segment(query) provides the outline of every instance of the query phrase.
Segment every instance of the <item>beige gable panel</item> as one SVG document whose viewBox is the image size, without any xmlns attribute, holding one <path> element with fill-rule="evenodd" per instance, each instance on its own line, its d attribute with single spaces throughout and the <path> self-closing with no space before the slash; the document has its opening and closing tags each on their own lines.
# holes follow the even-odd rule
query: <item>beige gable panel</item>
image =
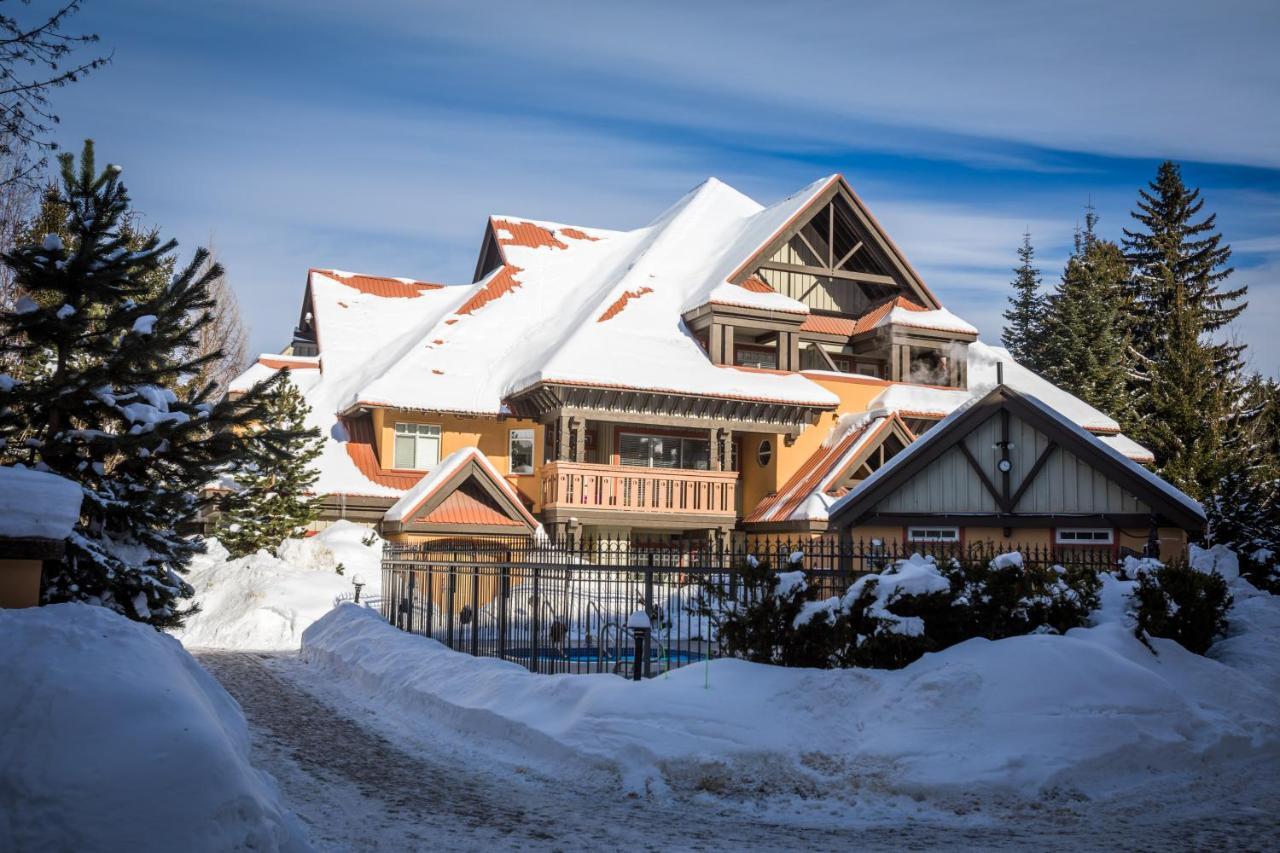
<svg viewBox="0 0 1280 853">
<path fill-rule="evenodd" d="M 1071 453 L 1057 447 L 1014 509 L 1019 513 L 1151 513 L 1150 507 Z M 958 448 L 952 448 L 878 505 L 875 511 L 893 513 L 941 512 L 987 513 L 1000 511 L 997 503 Z M 1010 494 L 1016 493 L 1026 475 L 1049 444 L 1049 437 L 1017 417 L 1010 417 Z M 996 414 L 971 431 L 963 442 L 995 488 L 1002 489 L 1003 478 L 998 468 L 1002 430 L 1000 415 Z"/>
<path fill-rule="evenodd" d="M 865 313 L 870 303 L 861 286 L 854 282 L 815 276 L 805 273 L 789 272 L 774 270 L 761 270 L 756 273 L 765 280 L 778 292 L 802 302 L 816 310 L 834 312 L 855 316 Z M 774 262 L 791 264 L 812 265 L 815 260 L 798 254 L 790 244 L 785 244 L 770 260 Z"/>
</svg>

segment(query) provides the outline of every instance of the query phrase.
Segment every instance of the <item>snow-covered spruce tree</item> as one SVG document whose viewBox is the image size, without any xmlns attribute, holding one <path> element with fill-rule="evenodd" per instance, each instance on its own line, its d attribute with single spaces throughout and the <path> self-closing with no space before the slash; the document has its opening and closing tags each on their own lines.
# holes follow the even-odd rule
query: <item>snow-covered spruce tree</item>
<svg viewBox="0 0 1280 853">
<path fill-rule="evenodd" d="M 285 376 L 265 399 L 265 421 L 249 428 L 245 434 L 249 453 L 238 462 L 232 478 L 240 490 L 229 492 L 220 504 L 221 513 L 216 530 L 218 538 L 233 556 L 240 557 L 263 548 L 273 553 L 282 541 L 301 532 L 318 517 L 320 505 L 309 492 L 319 473 L 312 464 L 322 451 L 322 440 L 317 431 L 306 427 L 306 418 L 310 411 L 300 392 L 288 379 L 287 370 L 282 372 Z M 285 457 L 280 459 L 274 444 L 259 442 L 258 437 L 269 428 L 283 429 L 293 435 L 283 446 Z"/>
<path fill-rule="evenodd" d="M 0 313 L 0 348 L 29 369 L 18 381 L 0 380 L 0 434 L 6 461 L 56 473 L 79 483 L 84 489 L 83 511 L 60 564 L 45 571 L 43 601 L 87 601 L 159 627 L 179 626 L 187 612 L 180 601 L 193 591 L 180 576 L 193 553 L 202 549 L 202 542 L 177 535 L 178 525 L 194 516 L 198 489 L 245 451 L 240 432 L 265 417 L 266 382 L 235 400 L 211 401 L 207 388 L 180 396 L 170 390 L 204 362 L 187 357 L 199 328 L 208 321 L 208 282 L 222 271 L 215 268 L 200 274 L 204 251 L 157 291 L 153 276 L 177 245 L 151 233 L 137 249 L 130 249 L 122 229 L 129 210 L 128 196 L 115 165 L 96 174 L 92 142 L 86 142 L 78 169 L 70 154 L 60 157 L 67 227 L 74 249 L 54 232 L 36 244 L 22 245 L 3 257 L 24 294 L 12 311 Z M 284 435 L 258 438 L 279 443 Z"/>
<path fill-rule="evenodd" d="M 1124 422 L 1127 412 L 1126 385 L 1128 377 L 1128 324 L 1125 286 L 1128 276 L 1128 267 L 1121 249 L 1115 243 L 1097 238 L 1096 229 L 1097 217 L 1091 209 L 1086 211 L 1084 230 L 1076 234 L 1074 251 L 1067 262 L 1060 283 L 1048 299 L 1040 339 L 1036 348 L 1042 375 L 1094 406 Z"/>
<path fill-rule="evenodd" d="M 1046 308 L 1040 271 L 1034 266 L 1034 249 L 1029 231 L 1024 233 L 1022 244 L 1017 251 L 1020 264 L 1014 269 L 1013 294 L 1008 297 L 1009 307 L 1003 314 L 1006 323 L 1001 335 L 1002 344 L 1018 362 L 1037 372 L 1041 372 L 1042 368 L 1039 352 Z"/>
<path fill-rule="evenodd" d="M 1147 190 L 1142 190 L 1133 216 L 1139 227 L 1125 231 L 1124 247 L 1133 270 L 1129 285 L 1132 307 L 1131 337 L 1134 360 L 1129 387 L 1134 416 L 1125 429 L 1154 452 L 1158 469 L 1196 498 L 1210 496 L 1231 457 L 1240 409 L 1242 345 L 1211 338 L 1244 311 L 1246 288 L 1221 289 L 1233 270 L 1227 265 L 1232 251 L 1215 231 L 1216 215 L 1200 217 L 1204 204 L 1199 191 L 1186 188 L 1178 165 L 1165 161 Z"/>
</svg>

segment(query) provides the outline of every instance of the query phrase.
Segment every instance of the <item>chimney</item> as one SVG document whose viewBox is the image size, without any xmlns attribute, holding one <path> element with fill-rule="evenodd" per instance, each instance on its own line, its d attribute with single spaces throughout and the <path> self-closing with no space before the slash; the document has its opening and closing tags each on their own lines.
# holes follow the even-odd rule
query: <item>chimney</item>
<svg viewBox="0 0 1280 853">
<path fill-rule="evenodd" d="M 996 368 L 997 385 L 1004 385 L 1004 367 L 1002 361 L 997 361 Z"/>
</svg>

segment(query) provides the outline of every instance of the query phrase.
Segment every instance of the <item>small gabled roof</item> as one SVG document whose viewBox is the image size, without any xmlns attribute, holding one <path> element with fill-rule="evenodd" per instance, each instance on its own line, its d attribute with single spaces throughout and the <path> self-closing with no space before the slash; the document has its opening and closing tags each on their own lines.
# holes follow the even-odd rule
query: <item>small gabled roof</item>
<svg viewBox="0 0 1280 853">
<path fill-rule="evenodd" d="M 957 408 L 919 439 L 884 465 L 831 507 L 829 517 L 832 525 L 845 526 L 854 524 L 877 504 L 903 485 L 1001 409 L 1006 409 L 1051 437 L 1062 447 L 1125 488 L 1184 530 L 1202 529 L 1206 517 L 1203 508 L 1197 501 L 1100 440 L 1075 422 L 1037 398 L 1004 385 L 998 385 L 982 398 L 969 401 Z"/>
<path fill-rule="evenodd" d="M 538 522 L 525 507 L 518 493 L 481 451 L 474 447 L 465 447 L 441 460 L 432 471 L 424 476 L 385 512 L 383 519 L 384 530 L 438 530 L 444 531 L 463 530 L 532 534 L 538 527 Z"/>
<path fill-rule="evenodd" d="M 864 462 L 890 435 L 897 435 L 906 447 L 916 438 L 897 413 L 874 412 L 861 416 L 846 415 L 832 428 L 832 432 L 823 443 L 776 493 L 763 499 L 744 521 L 756 525 L 785 523 L 790 521 L 825 520 L 827 507 L 837 499 L 838 493 L 832 492 L 846 476 Z"/>
</svg>

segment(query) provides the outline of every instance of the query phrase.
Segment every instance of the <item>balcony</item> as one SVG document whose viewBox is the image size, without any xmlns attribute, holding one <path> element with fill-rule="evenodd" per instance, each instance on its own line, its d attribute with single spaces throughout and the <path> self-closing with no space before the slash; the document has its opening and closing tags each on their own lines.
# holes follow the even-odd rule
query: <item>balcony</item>
<svg viewBox="0 0 1280 853">
<path fill-rule="evenodd" d="M 736 498 L 737 472 L 656 468 L 557 461 L 544 465 L 541 475 L 541 503 L 547 521 L 563 521 L 574 516 L 587 523 L 613 523 L 638 526 L 648 522 L 677 527 L 691 528 L 730 525 L 736 521 Z"/>
</svg>

